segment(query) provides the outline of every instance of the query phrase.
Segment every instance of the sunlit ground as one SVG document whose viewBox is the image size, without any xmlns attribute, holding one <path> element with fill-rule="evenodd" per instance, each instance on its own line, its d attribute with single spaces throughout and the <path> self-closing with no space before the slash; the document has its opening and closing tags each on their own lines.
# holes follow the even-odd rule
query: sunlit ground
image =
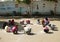
<svg viewBox="0 0 60 42">
<path fill-rule="evenodd" d="M 38 25 L 36 20 L 38 19 L 36 18 L 29 18 L 30 19 L 32 24 L 31 25 L 32 29 L 32 33 L 35 35 L 28 35 L 23 33 L 25 32 L 22 31 L 18 33 L 20 34 L 14 35 L 13 33 L 9 33 L 5 32 L 5 30 L 0 29 L 0 42 L 60 42 L 60 20 L 54 20 L 49 23 L 53 24 L 56 25 L 56 26 L 58 30 L 59 31 L 53 31 L 49 28 L 51 33 L 46 34 L 46 33 L 43 32 L 43 28 L 41 24 L 39 25 Z M 0 21 L 8 21 L 10 19 L 0 19 Z M 15 21 L 19 23 L 21 19 L 15 19 Z M 23 18 L 21 18 L 25 20 L 28 18 Z"/>
</svg>

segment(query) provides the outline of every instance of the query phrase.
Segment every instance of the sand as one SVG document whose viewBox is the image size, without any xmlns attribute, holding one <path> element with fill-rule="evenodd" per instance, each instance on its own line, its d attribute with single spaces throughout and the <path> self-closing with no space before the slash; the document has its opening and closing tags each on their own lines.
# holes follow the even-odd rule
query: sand
<svg viewBox="0 0 60 42">
<path fill-rule="evenodd" d="M 60 21 L 54 21 L 56 20 L 52 21 L 51 20 L 51 24 L 55 24 L 58 30 L 59 31 L 52 31 L 50 28 L 50 32 L 52 33 L 47 34 L 43 32 L 43 28 L 42 25 L 38 25 L 36 21 L 37 20 L 32 18 L 30 19 L 32 24 L 31 26 L 32 28 L 32 33 L 35 35 L 28 35 L 23 33 L 25 32 L 22 31 L 18 33 L 20 34 L 14 35 L 13 33 L 9 33 L 5 32 L 5 30 L 0 29 L 0 42 L 60 42 Z M 10 19 L 8 19 L 0 19 L 0 21 L 6 21 Z M 22 19 L 15 19 L 15 21 L 19 23 L 19 21 Z M 26 20 L 26 19 L 25 18 L 25 20 Z"/>
</svg>

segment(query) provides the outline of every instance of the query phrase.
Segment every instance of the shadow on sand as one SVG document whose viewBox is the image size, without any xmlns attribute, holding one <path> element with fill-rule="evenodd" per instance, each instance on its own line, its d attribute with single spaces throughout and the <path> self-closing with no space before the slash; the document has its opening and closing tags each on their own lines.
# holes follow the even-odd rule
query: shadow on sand
<svg viewBox="0 0 60 42">
<path fill-rule="evenodd" d="M 26 33 L 16 33 L 18 34 L 14 34 L 17 35 L 22 35 Z M 35 33 L 31 33 L 26 35 L 32 35 L 30 36 L 35 35 Z"/>
<path fill-rule="evenodd" d="M 0 21 L 0 29 L 2 29 L 3 23 L 7 21 Z"/>
<path fill-rule="evenodd" d="M 34 33 L 29 33 L 31 34 L 27 34 L 30 35 L 37 35 Z"/>
<path fill-rule="evenodd" d="M 48 34 L 53 34 L 53 32 L 48 32 Z"/>
</svg>

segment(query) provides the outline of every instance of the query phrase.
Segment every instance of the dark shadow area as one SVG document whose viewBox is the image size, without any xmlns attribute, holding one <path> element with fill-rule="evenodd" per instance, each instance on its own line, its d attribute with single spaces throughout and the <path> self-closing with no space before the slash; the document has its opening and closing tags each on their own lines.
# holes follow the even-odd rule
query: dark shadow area
<svg viewBox="0 0 60 42">
<path fill-rule="evenodd" d="M 4 28 L 3 27 L 3 23 L 7 22 L 5 21 L 0 21 L 0 29 Z"/>
<path fill-rule="evenodd" d="M 55 31 L 59 31 L 57 30 L 52 30 Z"/>
<path fill-rule="evenodd" d="M 34 33 L 29 33 L 31 34 L 27 34 L 30 35 L 37 35 Z"/>
<path fill-rule="evenodd" d="M 53 32 L 49 32 L 46 34 L 53 34 Z"/>
<path fill-rule="evenodd" d="M 16 35 L 21 35 L 25 33 L 16 33 L 18 34 L 13 34 Z"/>
<path fill-rule="evenodd" d="M 30 19 L 31 18 L 43 18 L 47 17 L 51 19 L 51 21 L 57 20 L 55 21 L 60 21 L 60 15 L 54 15 L 56 16 L 51 15 L 47 15 L 49 16 L 45 15 L 33 16 L 31 15 Z M 0 18 L 5 19 L 13 19 L 11 18 L 17 19 L 28 18 L 30 18 L 28 16 L 24 17 L 25 16 L 0 16 Z"/>
<path fill-rule="evenodd" d="M 26 33 L 16 33 L 18 34 L 13 34 L 16 35 L 21 35 Z M 37 35 L 34 33 L 29 33 L 31 34 L 26 34 L 29 35 Z"/>
<path fill-rule="evenodd" d="M 58 27 L 55 27 L 53 31 L 58 31 Z"/>
</svg>

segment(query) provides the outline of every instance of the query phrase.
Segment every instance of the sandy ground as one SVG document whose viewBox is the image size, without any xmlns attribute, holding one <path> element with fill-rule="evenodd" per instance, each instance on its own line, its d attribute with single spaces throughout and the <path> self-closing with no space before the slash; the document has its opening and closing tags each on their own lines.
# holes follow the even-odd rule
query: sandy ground
<svg viewBox="0 0 60 42">
<path fill-rule="evenodd" d="M 60 42 L 60 21 L 51 21 L 51 24 L 55 24 L 58 29 L 58 31 L 52 31 L 50 28 L 50 32 L 52 33 L 47 34 L 43 32 L 43 28 L 42 25 L 38 25 L 36 22 L 36 19 L 30 19 L 32 24 L 34 25 L 31 25 L 32 29 L 32 33 L 34 33 L 34 35 L 28 35 L 24 34 L 23 30 L 21 33 L 20 31 L 18 35 L 14 35 L 13 33 L 9 33 L 5 32 L 5 30 L 0 29 L 0 42 Z M 0 21 L 7 21 L 9 19 L 2 19 L 4 20 L 0 19 Z M 15 19 L 16 22 L 18 22 L 22 19 Z"/>
</svg>

